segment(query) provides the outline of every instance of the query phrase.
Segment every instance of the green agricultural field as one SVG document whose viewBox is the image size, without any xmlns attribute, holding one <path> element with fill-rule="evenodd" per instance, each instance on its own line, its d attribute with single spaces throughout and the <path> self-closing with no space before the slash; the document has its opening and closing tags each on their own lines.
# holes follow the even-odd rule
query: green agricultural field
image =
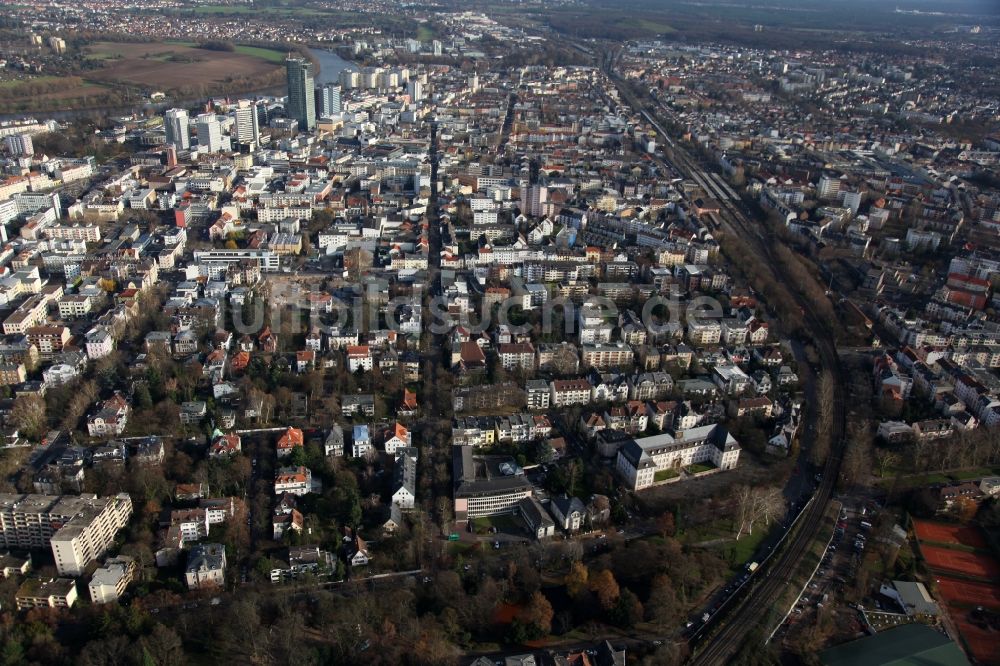
<svg viewBox="0 0 1000 666">
<path fill-rule="evenodd" d="M 287 57 L 287 53 L 283 51 L 267 48 L 242 45 L 235 45 L 235 52 L 242 54 L 261 58 L 270 62 L 282 64 Z"/>
<path fill-rule="evenodd" d="M 638 30 L 644 32 L 649 32 L 659 34 L 668 34 L 676 32 L 676 29 L 670 25 L 657 21 L 640 18 L 630 22 Z"/>
</svg>

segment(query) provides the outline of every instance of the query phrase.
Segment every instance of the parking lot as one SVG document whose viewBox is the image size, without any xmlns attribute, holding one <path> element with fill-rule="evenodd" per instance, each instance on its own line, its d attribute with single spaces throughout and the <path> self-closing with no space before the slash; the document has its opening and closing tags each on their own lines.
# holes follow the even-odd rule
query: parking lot
<svg viewBox="0 0 1000 666">
<path fill-rule="evenodd" d="M 796 601 L 786 622 L 785 635 L 794 633 L 799 626 L 809 626 L 815 621 L 817 612 L 821 609 L 830 607 L 840 601 L 845 586 L 855 579 L 858 567 L 867 548 L 874 515 L 868 508 L 845 507 L 840 514 L 831 539 L 817 569 Z M 838 625 L 849 624 L 849 631 L 860 632 L 864 630 L 863 617 L 855 610 L 842 605 L 836 609 Z"/>
</svg>

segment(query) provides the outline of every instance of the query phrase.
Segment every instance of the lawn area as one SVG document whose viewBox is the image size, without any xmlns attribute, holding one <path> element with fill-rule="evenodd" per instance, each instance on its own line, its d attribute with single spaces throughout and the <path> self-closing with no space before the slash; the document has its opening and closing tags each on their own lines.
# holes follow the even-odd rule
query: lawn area
<svg viewBox="0 0 1000 666">
<path fill-rule="evenodd" d="M 284 63 L 287 57 L 287 53 L 282 51 L 268 48 L 258 47 L 243 45 L 235 45 L 235 52 L 246 55 L 258 57 L 268 61 L 280 64 Z"/>
<path fill-rule="evenodd" d="M 476 534 L 489 534 L 494 527 L 499 532 L 513 533 L 521 530 L 521 524 L 518 518 L 511 514 L 476 518 L 472 520 L 473 529 Z"/>
<path fill-rule="evenodd" d="M 740 567 L 752 557 L 760 544 L 768 534 L 769 528 L 762 525 L 758 525 L 752 534 L 745 535 L 733 544 L 727 547 L 728 559 L 734 567 Z"/>
<path fill-rule="evenodd" d="M 419 41 L 424 42 L 430 41 L 435 38 L 436 34 L 433 30 L 428 27 L 424 25 L 420 25 L 417 29 L 416 39 Z"/>
<path fill-rule="evenodd" d="M 636 19 L 633 23 L 637 29 L 662 34 L 675 33 L 676 29 L 669 25 L 661 22 L 645 19 Z"/>
<path fill-rule="evenodd" d="M 287 52 L 277 49 L 236 44 L 233 52 L 245 55 L 260 58 L 273 63 L 283 64 L 287 57 Z M 193 48 L 197 47 L 197 43 L 192 41 L 171 40 L 164 42 L 168 44 Z"/>
<path fill-rule="evenodd" d="M 678 538 L 684 543 L 689 544 L 693 544 L 720 539 L 731 539 L 734 533 L 732 522 L 730 518 L 723 518 L 712 522 L 690 527 L 683 528 L 678 534 Z"/>
<path fill-rule="evenodd" d="M 7 89 L 16 87 L 22 84 L 31 83 L 50 83 L 59 80 L 61 77 L 51 76 L 41 76 L 25 79 L 13 79 L 0 81 L 0 88 L 5 88 Z"/>
<path fill-rule="evenodd" d="M 465 555 L 475 548 L 477 544 L 465 542 L 450 542 L 448 545 L 449 553 L 453 556 Z"/>
<path fill-rule="evenodd" d="M 760 544 L 769 534 L 774 525 L 755 524 L 752 534 L 743 534 L 739 540 L 734 540 L 735 528 L 732 520 L 728 518 L 721 518 L 712 522 L 684 530 L 678 535 L 682 542 L 689 545 L 703 544 L 706 549 L 713 550 L 727 561 L 733 571 L 739 570 L 753 556 Z"/>
<path fill-rule="evenodd" d="M 948 475 L 952 478 L 957 481 L 973 479 L 980 479 L 989 476 L 994 476 L 1000 473 L 1000 468 L 993 468 L 983 467 L 985 468 L 980 468 L 956 471 Z"/>
<path fill-rule="evenodd" d="M 665 481 L 669 479 L 678 477 L 679 473 L 675 470 L 671 469 L 666 469 L 655 472 L 654 477 L 654 482 L 660 482 Z"/>
<path fill-rule="evenodd" d="M 689 474 L 696 474 L 716 469 L 716 466 L 709 463 L 699 463 L 697 464 L 693 464 L 687 467 L 686 470 Z"/>
</svg>

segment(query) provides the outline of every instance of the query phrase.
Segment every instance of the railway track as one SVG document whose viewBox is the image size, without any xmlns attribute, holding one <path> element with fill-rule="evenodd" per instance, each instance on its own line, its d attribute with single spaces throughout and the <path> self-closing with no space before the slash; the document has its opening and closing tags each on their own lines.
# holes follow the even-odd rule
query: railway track
<svg viewBox="0 0 1000 666">
<path fill-rule="evenodd" d="M 801 527 L 789 537 L 784 548 L 761 566 L 753 577 L 754 582 L 742 597 L 734 598 L 714 615 L 699 635 L 703 637 L 694 645 L 691 663 L 700 666 L 723 664 L 741 647 L 749 632 L 766 617 L 770 608 L 777 602 L 819 533 L 838 478 L 845 442 L 846 420 L 846 397 L 844 393 L 844 378 L 832 333 L 817 315 L 813 303 L 791 288 L 790 293 L 803 313 L 805 323 L 811 332 L 823 367 L 833 373 L 835 387 L 830 452 L 823 467 L 821 480 L 801 519 Z M 783 273 L 773 251 L 773 239 L 762 233 L 741 210 L 734 191 L 716 175 L 715 181 L 681 146 L 677 145 L 650 111 L 633 96 L 614 71 L 615 56 L 604 58 L 605 72 L 618 87 L 623 99 L 655 128 L 670 149 L 670 160 L 659 158 L 662 163 L 677 173 L 693 179 L 710 195 L 724 194 L 719 198 L 720 212 L 717 218 L 721 227 L 742 239 L 752 251 L 765 259 L 778 283 L 793 284 L 791 278 Z"/>
</svg>

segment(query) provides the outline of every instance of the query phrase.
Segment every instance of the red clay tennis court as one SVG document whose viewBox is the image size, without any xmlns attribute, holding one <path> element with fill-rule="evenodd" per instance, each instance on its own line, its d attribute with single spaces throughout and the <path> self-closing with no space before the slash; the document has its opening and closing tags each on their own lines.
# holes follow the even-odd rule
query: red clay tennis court
<svg viewBox="0 0 1000 666">
<path fill-rule="evenodd" d="M 937 586 L 941 596 L 950 603 L 972 606 L 981 606 L 992 609 L 1000 609 L 1000 585 L 995 585 L 984 583 L 978 583 L 944 577 L 937 579 Z"/>
<path fill-rule="evenodd" d="M 989 557 L 962 551 L 925 545 L 921 545 L 921 553 L 930 567 L 938 570 L 949 571 L 969 576 L 990 579 L 1000 579 L 1000 567 L 995 560 Z"/>
<path fill-rule="evenodd" d="M 967 618 L 968 611 L 960 608 L 949 607 L 949 613 L 956 625 L 962 638 L 977 661 L 983 664 L 1000 664 L 1000 640 L 997 640 L 996 632 L 975 626 Z"/>
<path fill-rule="evenodd" d="M 940 543 L 956 543 L 975 548 L 988 548 L 987 544 L 981 534 L 976 528 L 969 526 L 952 525 L 934 522 L 913 520 L 915 533 L 920 541 L 928 541 Z"/>
</svg>

